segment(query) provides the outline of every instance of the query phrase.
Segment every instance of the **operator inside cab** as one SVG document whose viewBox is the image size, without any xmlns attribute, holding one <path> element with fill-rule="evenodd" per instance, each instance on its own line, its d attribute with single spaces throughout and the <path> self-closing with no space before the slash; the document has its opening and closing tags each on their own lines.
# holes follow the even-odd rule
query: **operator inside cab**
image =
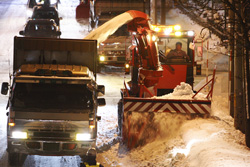
<svg viewBox="0 0 250 167">
<path fill-rule="evenodd" d="M 178 62 L 182 61 L 183 63 L 183 61 L 188 62 L 190 61 L 190 57 L 186 54 L 186 52 L 182 50 L 182 43 L 180 42 L 176 42 L 176 48 L 174 50 L 170 50 L 170 52 L 167 52 L 167 50 L 165 55 L 161 53 L 163 52 L 161 50 L 160 53 L 160 57 L 164 59 L 165 59 L 165 61 L 169 62 L 173 62 L 178 61 Z"/>
<path fill-rule="evenodd" d="M 176 44 L 176 48 L 175 50 L 171 50 L 167 56 L 167 59 L 185 59 L 187 61 L 191 60 L 190 59 L 188 55 L 187 55 L 185 51 L 182 50 L 182 44 L 181 42 L 177 42 Z"/>
</svg>

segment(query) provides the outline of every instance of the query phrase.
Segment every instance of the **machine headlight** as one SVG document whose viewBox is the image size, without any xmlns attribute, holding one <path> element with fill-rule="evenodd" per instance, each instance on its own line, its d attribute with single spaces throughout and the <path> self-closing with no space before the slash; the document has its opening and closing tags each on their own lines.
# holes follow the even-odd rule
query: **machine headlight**
<svg viewBox="0 0 250 167">
<path fill-rule="evenodd" d="M 156 41 L 157 38 L 154 34 L 152 37 L 152 41 Z"/>
<path fill-rule="evenodd" d="M 91 134 L 87 133 L 77 133 L 76 136 L 76 140 L 79 141 L 86 141 L 91 139 Z"/>
<path fill-rule="evenodd" d="M 12 138 L 21 139 L 27 139 L 27 132 L 15 131 L 13 131 L 12 134 Z"/>
<path fill-rule="evenodd" d="M 177 31 L 176 33 L 175 31 L 175 36 L 181 36 L 183 34 L 179 31 Z"/>
<path fill-rule="evenodd" d="M 166 28 L 164 31 L 165 35 L 170 35 L 171 31 L 172 33 L 172 28 L 170 27 L 171 28 Z"/>
<path fill-rule="evenodd" d="M 175 25 L 174 28 L 175 31 L 179 31 L 181 28 L 181 26 L 179 25 Z"/>
<path fill-rule="evenodd" d="M 154 43 L 156 41 L 157 37 L 154 35 L 150 36 L 152 35 L 148 35 L 146 36 L 148 41 L 151 41 L 151 39 Z"/>
<path fill-rule="evenodd" d="M 105 57 L 104 56 L 100 56 L 99 59 L 101 61 L 105 61 Z"/>
<path fill-rule="evenodd" d="M 187 34 L 189 36 L 194 36 L 194 31 L 188 31 Z"/>
<path fill-rule="evenodd" d="M 160 30 L 160 28 L 159 27 L 155 27 L 154 30 L 154 31 L 159 32 Z"/>
</svg>

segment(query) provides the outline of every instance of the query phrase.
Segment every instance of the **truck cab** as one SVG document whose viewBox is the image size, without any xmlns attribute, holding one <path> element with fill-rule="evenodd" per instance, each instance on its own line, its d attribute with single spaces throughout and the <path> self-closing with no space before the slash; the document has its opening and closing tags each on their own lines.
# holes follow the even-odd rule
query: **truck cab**
<svg viewBox="0 0 250 167">
<path fill-rule="evenodd" d="M 14 61 L 13 74 L 10 83 L 3 83 L 1 93 L 6 95 L 9 91 L 8 111 L 7 140 L 8 143 L 7 150 L 9 154 L 9 161 L 10 165 L 20 165 L 23 155 L 80 155 L 84 160 L 91 156 L 94 160 L 96 152 L 97 121 L 101 118 L 97 116 L 97 107 L 105 104 L 105 99 L 101 98 L 98 99 L 98 95 L 104 95 L 104 86 L 96 84 L 96 65 L 97 43 L 93 40 L 69 40 L 42 38 L 15 37 L 14 42 Z M 88 56 L 88 61 L 85 60 Z"/>
</svg>

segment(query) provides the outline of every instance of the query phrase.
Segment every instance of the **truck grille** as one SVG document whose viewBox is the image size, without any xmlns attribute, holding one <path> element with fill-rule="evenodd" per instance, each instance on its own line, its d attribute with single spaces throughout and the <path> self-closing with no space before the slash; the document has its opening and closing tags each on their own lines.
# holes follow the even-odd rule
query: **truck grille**
<svg viewBox="0 0 250 167">
<path fill-rule="evenodd" d="M 67 130 L 51 129 L 52 130 L 48 129 L 28 129 L 28 131 L 33 132 L 31 133 L 33 134 L 28 137 L 32 139 L 47 140 L 69 140 L 71 135 L 69 134 L 76 132 L 73 130 Z"/>
<path fill-rule="evenodd" d="M 59 151 L 60 145 L 59 143 L 44 143 L 43 146 L 43 150 L 46 151 Z"/>
<path fill-rule="evenodd" d="M 33 136 L 35 137 L 42 138 L 47 138 L 45 137 L 52 138 L 50 137 L 57 138 L 69 138 L 70 136 L 70 134 L 68 133 L 63 133 L 49 132 L 34 132 Z"/>
<path fill-rule="evenodd" d="M 117 61 L 126 61 L 126 58 L 124 57 L 117 57 Z"/>
</svg>

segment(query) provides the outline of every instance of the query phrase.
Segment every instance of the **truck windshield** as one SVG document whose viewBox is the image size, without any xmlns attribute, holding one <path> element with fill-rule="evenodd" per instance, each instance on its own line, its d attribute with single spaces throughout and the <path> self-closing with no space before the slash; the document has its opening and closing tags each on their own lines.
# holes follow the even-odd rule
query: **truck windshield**
<svg viewBox="0 0 250 167">
<path fill-rule="evenodd" d="M 29 83 L 17 83 L 14 87 L 12 105 L 14 107 L 27 109 L 28 108 L 51 109 L 91 109 L 93 105 L 92 94 L 90 90 L 88 89 L 86 85 L 70 84 L 49 84 L 43 83 L 45 84 Z"/>
</svg>

